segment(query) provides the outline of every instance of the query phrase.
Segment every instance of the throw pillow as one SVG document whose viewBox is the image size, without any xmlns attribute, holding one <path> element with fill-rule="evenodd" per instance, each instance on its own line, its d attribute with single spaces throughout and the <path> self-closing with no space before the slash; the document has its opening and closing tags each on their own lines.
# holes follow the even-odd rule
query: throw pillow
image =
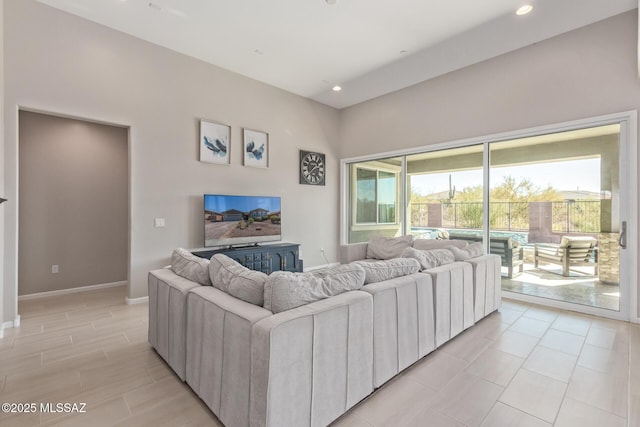
<svg viewBox="0 0 640 427">
<path fill-rule="evenodd" d="M 211 282 L 208 274 L 209 260 L 199 257 L 182 248 L 178 248 L 173 251 L 171 261 L 171 268 L 175 274 L 202 285 L 211 286 Z"/>
<path fill-rule="evenodd" d="M 383 259 L 383 260 L 395 258 L 399 258 L 404 249 L 411 246 L 413 241 L 413 236 L 411 235 L 392 238 L 374 236 L 368 241 L 366 257 L 372 259 Z"/>
<path fill-rule="evenodd" d="M 365 272 L 365 279 L 364 284 L 376 283 L 402 276 L 413 274 L 419 271 L 421 267 L 419 262 L 415 259 L 411 258 L 394 258 L 396 259 L 373 261 L 357 261 L 353 263 L 362 267 Z"/>
<path fill-rule="evenodd" d="M 450 246 L 447 248 L 454 256 L 456 261 L 463 261 L 483 255 L 485 252 L 484 247 L 482 242 L 476 242 L 471 244 L 466 247 L 461 249 L 454 246 Z"/>
<path fill-rule="evenodd" d="M 276 313 L 284 311 L 349 291 L 360 289 L 364 285 L 365 273 L 362 267 L 352 264 L 348 264 L 309 272 L 298 273 L 279 271 L 272 273 L 266 281 L 264 289 L 264 308 Z"/>
<path fill-rule="evenodd" d="M 455 260 L 454 256 L 450 250 L 446 249 L 419 250 L 414 248 L 407 248 L 402 253 L 402 258 L 413 258 L 417 260 L 421 266 L 422 270 L 426 270 L 454 262 Z"/>
<path fill-rule="evenodd" d="M 413 248 L 420 250 L 445 249 L 450 246 L 454 246 L 459 248 L 463 248 L 467 246 L 468 242 L 464 240 L 450 240 L 428 239 L 415 239 L 413 243 Z"/>
<path fill-rule="evenodd" d="M 263 305 L 264 284 L 268 276 L 264 273 L 248 269 L 226 255 L 220 254 L 216 254 L 211 259 L 209 270 L 210 279 L 213 286 L 233 296 L 246 302 L 261 306 Z"/>
</svg>

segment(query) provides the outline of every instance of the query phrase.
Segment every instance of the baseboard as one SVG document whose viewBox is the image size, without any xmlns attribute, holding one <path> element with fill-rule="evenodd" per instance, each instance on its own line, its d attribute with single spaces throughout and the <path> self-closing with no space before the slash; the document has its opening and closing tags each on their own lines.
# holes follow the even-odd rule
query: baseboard
<svg viewBox="0 0 640 427">
<path fill-rule="evenodd" d="M 324 268 L 336 266 L 341 264 L 336 262 L 337 263 L 332 263 L 321 265 L 304 268 L 304 272 L 308 272 Z"/>
<path fill-rule="evenodd" d="M 21 326 L 20 325 L 20 317 L 18 314 L 15 319 L 13 321 L 9 321 L 1 323 L 0 324 L 0 333 L 4 334 L 2 330 Z"/>
<path fill-rule="evenodd" d="M 127 305 L 131 305 L 147 303 L 149 298 L 148 296 L 136 298 L 129 298 L 125 296 L 125 301 Z"/>
<path fill-rule="evenodd" d="M 81 287 L 45 292 L 23 295 L 18 296 L 18 301 L 26 300 L 30 300 L 37 299 L 54 296 L 80 292 L 90 291 L 100 289 L 123 286 L 125 286 L 129 283 L 126 281 L 120 281 L 122 282 L 117 282 L 102 284 L 85 286 Z"/>
</svg>

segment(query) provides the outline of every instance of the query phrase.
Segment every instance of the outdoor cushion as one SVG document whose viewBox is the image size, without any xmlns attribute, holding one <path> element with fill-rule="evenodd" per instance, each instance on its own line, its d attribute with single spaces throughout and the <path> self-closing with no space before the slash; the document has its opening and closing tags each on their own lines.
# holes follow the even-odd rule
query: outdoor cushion
<svg viewBox="0 0 640 427">
<path fill-rule="evenodd" d="M 352 263 L 309 272 L 300 273 L 277 271 L 271 274 L 266 281 L 264 289 L 264 308 L 276 313 L 284 311 L 349 291 L 361 289 L 365 280 L 365 270 L 360 266 Z"/>
<path fill-rule="evenodd" d="M 211 286 L 208 269 L 210 261 L 192 254 L 192 253 L 182 248 L 177 248 L 172 252 L 171 268 L 174 273 L 184 278 L 206 286 Z"/>
<path fill-rule="evenodd" d="M 412 258 L 394 258 L 396 259 L 373 261 L 357 261 L 353 263 L 362 267 L 365 272 L 365 280 L 364 284 L 376 283 L 402 276 L 413 274 L 419 271 L 421 267 L 418 261 Z"/>
<path fill-rule="evenodd" d="M 223 254 L 216 254 L 211 259 L 209 267 L 209 272 L 212 285 L 217 288 L 239 299 L 259 306 L 263 305 L 264 284 L 268 276 L 264 273 L 248 269 L 229 257 Z"/>
<path fill-rule="evenodd" d="M 406 248 L 411 247 L 413 240 L 413 236 L 411 235 L 391 238 L 375 236 L 368 241 L 366 257 L 373 259 L 386 259 L 399 258 L 402 251 Z"/>
<path fill-rule="evenodd" d="M 450 250 L 446 249 L 419 250 L 414 248 L 406 248 L 401 255 L 404 258 L 415 258 L 420 264 L 422 270 L 427 270 L 436 267 L 454 262 L 455 260 L 454 256 Z"/>
</svg>

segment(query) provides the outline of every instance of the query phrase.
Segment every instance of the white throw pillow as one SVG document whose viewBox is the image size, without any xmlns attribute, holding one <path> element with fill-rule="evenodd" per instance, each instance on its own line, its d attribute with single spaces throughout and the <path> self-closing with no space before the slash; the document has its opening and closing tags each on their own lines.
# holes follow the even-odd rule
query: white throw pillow
<svg viewBox="0 0 640 427">
<path fill-rule="evenodd" d="M 208 269 L 210 261 L 192 254 L 192 253 L 182 248 L 178 248 L 173 251 L 171 261 L 171 268 L 174 273 L 191 281 L 207 286 L 211 285 Z"/>
<path fill-rule="evenodd" d="M 411 235 L 391 238 L 375 236 L 368 241 L 366 257 L 372 259 L 383 259 L 383 260 L 395 258 L 399 258 L 404 249 L 411 246 L 413 242 L 413 236 Z"/>
<path fill-rule="evenodd" d="M 450 245 L 447 249 L 454 255 L 456 261 L 462 261 L 484 255 L 485 251 L 484 246 L 482 242 L 475 242 L 462 249 Z"/>
<path fill-rule="evenodd" d="M 362 267 L 365 272 L 365 280 L 364 284 L 376 283 L 407 275 L 413 274 L 419 271 L 421 267 L 419 262 L 415 259 L 411 258 L 394 258 L 396 259 L 373 261 L 357 261 L 353 263 Z"/>
<path fill-rule="evenodd" d="M 417 260 L 422 268 L 422 270 L 426 270 L 451 263 L 455 261 L 453 253 L 447 249 L 442 249 L 420 250 L 413 248 L 407 248 L 402 253 L 402 258 L 413 258 Z"/>
<path fill-rule="evenodd" d="M 268 276 L 264 273 L 248 269 L 226 255 L 220 254 L 216 254 L 211 259 L 209 267 L 209 273 L 212 285 L 217 288 L 239 299 L 259 306 L 263 306 L 264 285 Z"/>
<path fill-rule="evenodd" d="M 415 239 L 413 243 L 413 248 L 420 250 L 445 249 L 450 246 L 454 246 L 459 248 L 463 248 L 467 246 L 468 242 L 464 240 L 450 240 L 428 239 Z"/>
<path fill-rule="evenodd" d="M 264 286 L 264 308 L 276 313 L 284 311 L 349 291 L 360 289 L 364 285 L 365 273 L 362 267 L 354 264 L 348 264 L 309 272 L 299 273 L 276 271 L 269 276 Z"/>
</svg>

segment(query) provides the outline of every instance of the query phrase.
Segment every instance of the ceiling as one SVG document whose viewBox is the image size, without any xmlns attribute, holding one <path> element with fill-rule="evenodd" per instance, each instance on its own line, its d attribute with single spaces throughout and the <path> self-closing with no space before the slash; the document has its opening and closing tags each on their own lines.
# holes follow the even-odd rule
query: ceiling
<svg viewBox="0 0 640 427">
<path fill-rule="evenodd" d="M 338 0 L 332 6 L 321 0 L 37 0 L 45 4 L 277 87 L 337 108 L 344 108 L 592 23 L 637 7 L 637 0 L 383 0 Z M 533 11 L 527 15 L 516 17 L 515 10 L 526 2 L 533 5 Z M 339 93 L 332 90 L 335 84 L 344 88 Z"/>
</svg>

